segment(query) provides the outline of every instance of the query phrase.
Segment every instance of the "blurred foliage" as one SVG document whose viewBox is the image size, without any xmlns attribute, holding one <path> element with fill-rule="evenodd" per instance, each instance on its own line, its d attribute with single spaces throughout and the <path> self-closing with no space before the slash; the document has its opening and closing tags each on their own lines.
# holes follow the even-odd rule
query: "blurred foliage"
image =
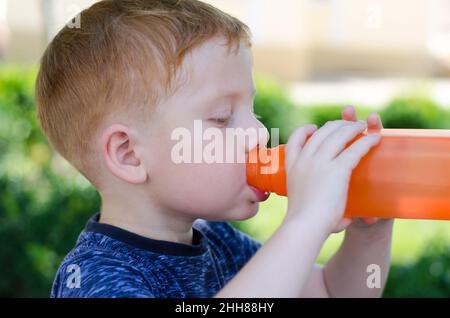
<svg viewBox="0 0 450 318">
<path fill-rule="evenodd" d="M 303 106 L 308 110 L 307 114 L 309 114 L 308 118 L 308 122 L 316 124 L 319 128 L 329 121 L 338 120 L 342 119 L 342 111 L 344 107 L 348 106 L 348 104 L 336 104 L 332 105 L 328 103 L 327 105 L 323 105 Z M 364 108 L 366 107 L 361 108 L 356 108 L 359 118 L 365 118 L 373 111 L 369 108 Z"/>
<path fill-rule="evenodd" d="M 394 263 L 391 267 L 387 284 L 385 289 L 384 296 L 388 298 L 399 297 L 450 297 L 450 246 L 445 244 L 446 240 L 437 237 L 430 242 L 428 247 L 419 258 L 414 263 L 399 265 Z"/>
<path fill-rule="evenodd" d="M 295 128 L 295 127 L 299 125 L 300 111 L 292 102 L 288 97 L 287 93 L 281 85 L 267 78 L 259 77 L 256 81 L 257 90 L 258 92 L 255 97 L 254 104 L 255 113 L 259 116 L 261 121 L 273 136 L 272 129 L 279 129 L 279 142 L 283 144 L 287 143 L 288 138 Z"/>
<path fill-rule="evenodd" d="M 0 297 L 48 297 L 54 275 L 61 260 L 73 246 L 87 219 L 100 208 L 100 199 L 97 192 L 49 146 L 42 134 L 36 120 L 34 100 L 34 82 L 37 70 L 23 67 L 0 66 Z M 292 103 L 281 86 L 265 78 L 258 78 L 258 93 L 255 99 L 255 110 L 267 128 L 280 128 L 281 143 L 285 143 L 295 126 L 310 122 L 321 125 L 328 120 L 340 118 L 341 105 L 326 105 L 310 107 L 298 107 Z M 416 263 L 408 265 L 393 265 L 386 296 L 449 296 L 449 276 L 447 267 L 449 263 L 449 253 L 447 245 L 426 252 Z M 447 114 L 427 99 L 402 99 L 393 101 L 383 113 L 388 127 L 431 128 L 444 127 Z M 248 225 L 255 223 L 235 223 L 245 232 L 252 232 Z M 267 213 L 266 224 L 278 222 Z M 370 110 L 358 109 L 360 116 L 365 116 Z"/>
<path fill-rule="evenodd" d="M 449 114 L 438 106 L 435 102 L 424 96 L 409 96 L 405 97 L 400 97 L 395 99 L 387 105 L 387 106 L 381 113 L 384 125 L 387 128 L 401 128 L 410 129 L 414 128 L 419 129 L 440 129 L 449 127 Z"/>
<path fill-rule="evenodd" d="M 34 94 L 34 82 L 36 71 L 23 68 L 1 67 L 0 72 L 0 283 L 0 297 L 29 297 L 33 296 L 48 297 L 54 274 L 63 257 L 71 248 L 89 216 L 99 209 L 99 198 L 95 190 L 49 147 L 38 126 L 35 115 Z"/>
<path fill-rule="evenodd" d="M 342 110 L 346 105 L 315 105 L 313 109 L 311 111 L 310 121 L 315 124 L 319 127 L 323 126 L 326 122 L 336 120 L 338 120 L 342 118 L 341 112 Z"/>
</svg>

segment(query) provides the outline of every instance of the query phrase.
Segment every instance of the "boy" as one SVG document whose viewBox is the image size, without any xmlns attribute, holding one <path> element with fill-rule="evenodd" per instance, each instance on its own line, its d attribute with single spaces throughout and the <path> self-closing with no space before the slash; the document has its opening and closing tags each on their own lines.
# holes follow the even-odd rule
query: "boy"
<svg viewBox="0 0 450 318">
<path fill-rule="evenodd" d="M 197 0 L 104 0 L 81 13 L 79 29 L 64 28 L 54 39 L 43 56 L 37 82 L 36 94 L 39 118 L 44 131 L 56 149 L 96 187 L 102 198 L 101 212 L 90 219 L 72 251 L 66 256 L 57 273 L 51 293 L 51 297 L 349 297 L 379 297 L 388 274 L 392 221 L 360 221 L 342 220 L 351 171 L 368 151 L 379 142 L 380 136 L 376 132 L 356 142 L 343 152 L 345 145 L 367 128 L 381 129 L 379 117 L 372 115 L 367 123 L 357 122 L 353 108 L 344 109 L 344 120 L 329 123 L 319 130 L 311 125 L 300 128 L 291 136 L 286 151 L 289 196 L 287 216 L 279 229 L 264 246 L 222 221 L 249 219 L 258 212 L 258 202 L 266 200 L 269 195 L 247 186 L 244 163 L 175 162 L 176 135 L 181 132 L 193 133 L 195 139 L 205 131 L 214 132 L 223 147 L 231 141 L 222 133 L 229 129 L 255 129 L 263 132 L 236 149 L 233 155 L 246 157 L 253 148 L 267 145 L 268 134 L 253 112 L 254 84 L 252 74 L 251 42 L 248 28 L 235 18 Z M 343 246 L 323 268 L 313 264 L 328 234 L 347 228 Z M 368 284 L 368 267 L 376 265 L 380 275 L 378 284 Z M 190 154 L 191 140 L 182 151 Z"/>
</svg>

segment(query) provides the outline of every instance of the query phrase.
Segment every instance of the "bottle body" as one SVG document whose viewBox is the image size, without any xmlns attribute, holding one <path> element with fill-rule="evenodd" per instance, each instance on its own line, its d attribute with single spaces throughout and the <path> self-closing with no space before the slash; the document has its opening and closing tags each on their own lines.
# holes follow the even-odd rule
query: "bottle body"
<svg viewBox="0 0 450 318">
<path fill-rule="evenodd" d="M 450 220 L 450 131 L 442 130 L 394 130 L 386 129 L 381 132 L 382 136 L 380 144 L 370 151 L 362 160 L 352 173 L 345 215 L 347 217 L 368 217 L 418 219 Z M 271 149 L 261 149 L 250 155 L 247 165 L 247 177 L 249 184 L 261 190 L 287 196 L 286 173 L 284 167 L 284 144 L 277 148 Z"/>
</svg>

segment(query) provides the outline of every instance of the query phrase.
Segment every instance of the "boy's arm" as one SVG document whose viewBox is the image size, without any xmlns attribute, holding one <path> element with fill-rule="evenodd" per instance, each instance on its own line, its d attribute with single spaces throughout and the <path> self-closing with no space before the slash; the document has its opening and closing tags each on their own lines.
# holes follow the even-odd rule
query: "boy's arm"
<svg viewBox="0 0 450 318">
<path fill-rule="evenodd" d="M 330 296 L 335 297 L 381 297 L 388 274 L 389 270 L 393 220 L 383 220 L 374 225 L 364 228 L 364 225 L 348 227 L 342 246 L 336 254 L 326 265 L 323 271 L 324 277 Z M 376 277 L 379 273 L 380 277 Z"/>
<path fill-rule="evenodd" d="M 321 222 L 299 218 L 298 220 L 283 223 L 277 231 L 259 250 L 254 256 L 242 269 L 215 297 L 222 298 L 242 298 L 253 297 L 257 298 L 280 297 L 297 297 L 301 295 L 313 268 L 315 260 L 327 236 L 327 230 Z"/>
<path fill-rule="evenodd" d="M 323 267 L 316 265 L 308 283 L 301 297 L 381 297 L 389 271 L 390 256 L 393 220 L 384 220 L 374 225 L 353 225 L 348 228 L 342 245 L 338 251 L 327 264 Z M 378 268 L 380 274 L 379 281 L 372 281 L 372 275 L 377 275 Z M 379 286 L 372 286 L 372 283 L 379 283 Z"/>
</svg>

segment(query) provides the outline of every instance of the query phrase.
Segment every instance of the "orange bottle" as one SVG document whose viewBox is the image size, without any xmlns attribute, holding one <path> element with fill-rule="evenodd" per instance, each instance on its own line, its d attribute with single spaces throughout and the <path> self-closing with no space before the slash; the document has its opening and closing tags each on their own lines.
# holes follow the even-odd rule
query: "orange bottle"
<svg viewBox="0 0 450 318">
<path fill-rule="evenodd" d="M 450 220 L 450 130 L 404 130 L 386 129 L 381 131 L 382 138 L 379 145 L 370 151 L 353 172 L 351 179 L 347 204 L 345 213 L 345 217 L 364 217 Z M 247 177 L 249 185 L 264 191 L 276 193 L 283 196 L 287 196 L 286 181 L 286 173 L 284 167 L 284 153 L 285 145 L 276 148 L 256 150 L 250 154 L 247 166 Z"/>
</svg>

